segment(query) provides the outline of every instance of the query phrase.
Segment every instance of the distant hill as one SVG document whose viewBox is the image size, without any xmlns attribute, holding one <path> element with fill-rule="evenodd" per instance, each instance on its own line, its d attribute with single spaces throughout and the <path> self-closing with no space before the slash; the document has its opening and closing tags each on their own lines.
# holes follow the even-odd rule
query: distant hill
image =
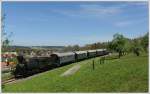
<svg viewBox="0 0 150 94">
<path fill-rule="evenodd" d="M 35 48 L 33 47 L 40 48 L 64 48 L 66 46 L 19 46 L 13 45 L 15 46 L 9 46 L 12 48 Z"/>
<path fill-rule="evenodd" d="M 9 48 L 24 48 L 22 49 L 27 48 L 31 48 L 27 46 L 9 46 Z"/>
<path fill-rule="evenodd" d="M 51 49 L 61 49 L 65 47 L 66 46 L 32 46 L 29 48 L 38 48 Z"/>
<path fill-rule="evenodd" d="M 44 49 L 45 50 L 46 49 L 59 50 L 65 49 L 63 48 L 66 46 L 18 46 L 14 45 L 16 46 L 8 46 L 10 47 L 6 49 L 9 51 L 13 51 L 20 50 L 28 50 L 37 49 L 41 49 L 39 50 Z"/>
</svg>

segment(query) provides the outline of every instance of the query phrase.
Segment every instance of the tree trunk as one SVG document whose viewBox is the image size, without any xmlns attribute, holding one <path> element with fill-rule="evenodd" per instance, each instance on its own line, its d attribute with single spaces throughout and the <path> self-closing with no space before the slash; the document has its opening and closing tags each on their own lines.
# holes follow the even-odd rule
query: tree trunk
<svg viewBox="0 0 150 94">
<path fill-rule="evenodd" d="M 119 58 L 123 55 L 122 51 L 119 51 Z"/>
</svg>

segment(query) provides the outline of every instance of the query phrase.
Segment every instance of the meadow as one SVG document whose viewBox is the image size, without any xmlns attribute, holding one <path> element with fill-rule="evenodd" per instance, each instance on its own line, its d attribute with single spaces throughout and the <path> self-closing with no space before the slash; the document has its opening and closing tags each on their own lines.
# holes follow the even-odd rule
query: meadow
<svg viewBox="0 0 150 94">
<path fill-rule="evenodd" d="M 149 55 L 145 54 L 138 56 L 131 54 L 124 56 L 119 59 L 111 59 L 111 57 L 105 58 L 108 60 L 105 60 L 104 64 L 100 64 L 99 59 L 101 58 L 99 57 L 93 58 L 74 63 L 54 69 L 37 75 L 36 76 L 31 78 L 31 79 L 24 80 L 9 84 L 4 85 L 2 89 L 2 92 L 148 92 L 148 56 Z M 77 64 L 80 64 L 81 66 L 79 70 L 75 73 L 73 75 L 61 77 L 60 75 L 70 68 Z M 95 68 L 93 71 L 92 63 L 93 59 L 95 62 Z"/>
</svg>

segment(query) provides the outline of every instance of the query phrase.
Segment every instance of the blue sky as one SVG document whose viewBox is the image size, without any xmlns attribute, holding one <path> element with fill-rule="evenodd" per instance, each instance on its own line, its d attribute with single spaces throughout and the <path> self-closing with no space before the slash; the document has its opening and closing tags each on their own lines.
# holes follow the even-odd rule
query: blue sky
<svg viewBox="0 0 150 94">
<path fill-rule="evenodd" d="M 148 30 L 148 2 L 2 2 L 2 13 L 6 13 L 5 26 L 5 30 L 8 32 L 13 32 L 13 35 L 9 38 L 14 41 L 11 43 L 14 45 L 32 46 L 30 45 L 47 45 L 51 46 L 53 45 L 58 46 L 69 45 L 73 45 L 77 44 L 82 46 L 89 43 L 109 41 L 112 40 L 114 34 L 119 33 L 129 38 L 133 38 L 144 35 Z"/>
</svg>

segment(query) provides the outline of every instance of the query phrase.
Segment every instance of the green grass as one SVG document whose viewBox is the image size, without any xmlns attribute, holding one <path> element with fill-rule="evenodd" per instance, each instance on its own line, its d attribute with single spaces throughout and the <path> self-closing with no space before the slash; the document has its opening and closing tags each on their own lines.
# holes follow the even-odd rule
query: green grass
<svg viewBox="0 0 150 94">
<path fill-rule="evenodd" d="M 90 59 L 75 63 L 62 67 L 40 74 L 37 76 L 27 80 L 22 81 L 17 83 L 9 84 L 5 85 L 3 89 L 1 90 L 4 92 L 148 92 L 148 57 L 147 55 L 143 55 L 138 57 L 130 54 L 119 59 L 107 60 L 104 64 L 100 64 L 99 62 L 99 58 Z M 77 63 L 82 65 L 79 71 L 78 71 L 73 75 L 66 77 L 60 77 L 61 74 L 71 67 Z M 95 60 L 95 70 L 92 69 L 92 60 Z M 88 62 L 89 63 L 84 63 L 84 62 Z"/>
</svg>

